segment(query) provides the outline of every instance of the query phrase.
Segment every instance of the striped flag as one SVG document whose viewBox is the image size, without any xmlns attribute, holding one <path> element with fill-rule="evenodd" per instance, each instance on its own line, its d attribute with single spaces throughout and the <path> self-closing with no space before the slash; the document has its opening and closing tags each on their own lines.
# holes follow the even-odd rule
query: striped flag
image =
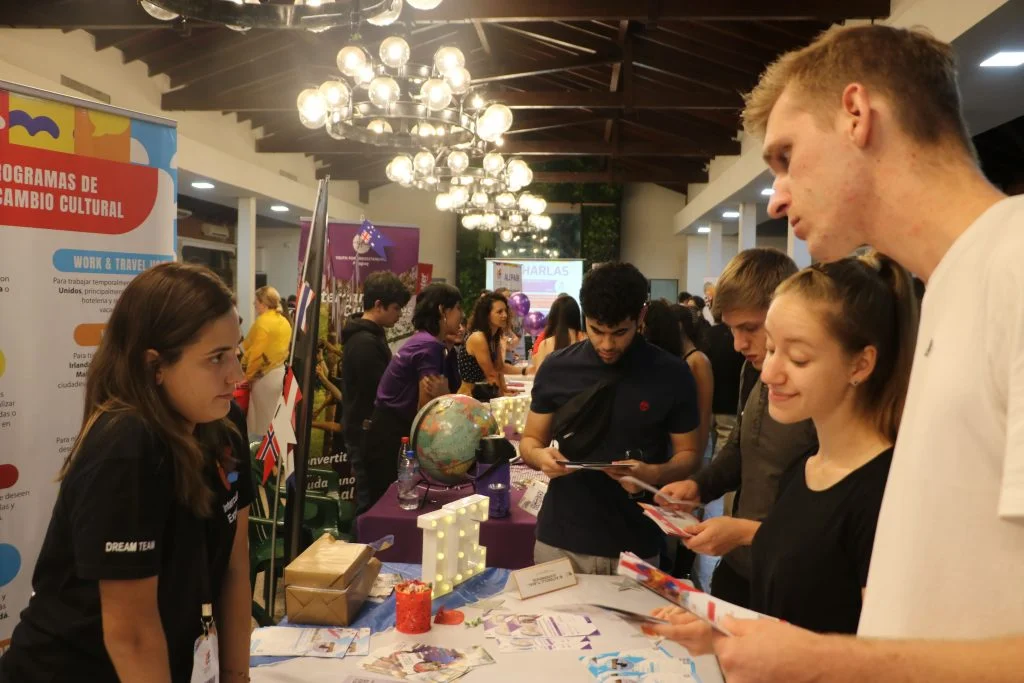
<svg viewBox="0 0 1024 683">
<path fill-rule="evenodd" d="M 256 459 L 264 463 L 263 473 L 263 482 L 265 485 L 280 457 L 280 450 L 272 423 L 267 432 L 264 436 L 256 455 Z"/>
<path fill-rule="evenodd" d="M 307 327 L 309 316 L 308 312 L 309 306 L 315 296 L 313 291 L 308 282 L 302 281 L 297 297 L 295 320 L 296 324 L 304 333 L 307 332 Z"/>
</svg>

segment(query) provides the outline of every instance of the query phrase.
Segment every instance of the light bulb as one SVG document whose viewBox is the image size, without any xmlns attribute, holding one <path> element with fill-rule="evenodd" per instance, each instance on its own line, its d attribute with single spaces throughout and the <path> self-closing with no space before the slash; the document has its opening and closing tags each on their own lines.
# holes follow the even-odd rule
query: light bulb
<svg viewBox="0 0 1024 683">
<path fill-rule="evenodd" d="M 435 132 L 433 125 L 427 122 L 422 122 L 416 127 L 416 132 L 420 137 L 425 138 L 432 137 Z"/>
<path fill-rule="evenodd" d="M 438 553 L 437 555 L 437 559 L 440 560 L 444 560 L 445 558 L 445 557 L 444 553 Z"/>
<path fill-rule="evenodd" d="M 474 94 L 470 101 L 470 106 L 472 109 L 479 110 L 484 106 L 485 102 L 482 96 L 478 94 Z"/>
<path fill-rule="evenodd" d="M 375 106 L 383 108 L 387 107 L 394 103 L 398 98 L 400 94 L 398 83 L 392 78 L 385 76 L 378 76 L 371 82 L 368 90 L 370 100 Z"/>
<path fill-rule="evenodd" d="M 505 143 L 504 137 L 502 136 L 498 136 L 494 141 L 495 146 L 499 147 L 503 147 Z"/>
<path fill-rule="evenodd" d="M 444 72 L 444 78 L 450 86 L 453 93 L 459 95 L 465 94 L 469 89 L 471 82 L 471 74 L 465 67 L 457 67 Z"/>
<path fill-rule="evenodd" d="M 432 153 L 425 151 L 421 151 L 414 156 L 413 163 L 416 171 L 423 175 L 427 175 L 433 170 L 435 163 L 435 159 Z"/>
<path fill-rule="evenodd" d="M 546 210 L 547 206 L 546 200 L 541 197 L 535 197 L 535 198 L 529 211 L 534 214 L 542 214 Z"/>
<path fill-rule="evenodd" d="M 403 0 L 392 0 L 387 9 L 372 17 L 367 18 L 367 22 L 375 26 L 382 27 L 391 25 L 398 19 L 401 13 L 403 5 Z"/>
<path fill-rule="evenodd" d="M 453 207 L 458 208 L 465 206 L 469 199 L 468 190 L 463 186 L 458 186 L 451 189 L 449 193 L 452 199 L 452 203 Z"/>
<path fill-rule="evenodd" d="M 503 192 L 496 197 L 496 201 L 499 206 L 504 209 L 512 208 L 517 203 L 515 198 L 510 192 Z"/>
<path fill-rule="evenodd" d="M 338 69 L 344 74 L 350 77 L 356 77 L 364 68 L 368 66 L 369 61 L 366 52 L 360 47 L 352 45 L 343 48 L 339 51 L 336 58 Z"/>
<path fill-rule="evenodd" d="M 513 116 L 512 112 L 506 105 L 500 104 L 491 104 L 484 112 L 482 118 L 494 121 L 495 125 L 499 130 L 499 136 L 507 131 L 511 128 L 513 121 Z"/>
<path fill-rule="evenodd" d="M 497 124 L 494 120 L 486 118 L 482 116 L 476 121 L 476 133 L 479 138 L 486 141 L 491 142 L 501 136 L 501 131 L 498 129 Z"/>
<path fill-rule="evenodd" d="M 403 66 L 408 62 L 411 52 L 409 44 L 403 38 L 396 36 L 392 36 L 382 41 L 379 51 L 380 58 L 385 65 L 392 68 L 399 68 Z"/>
<path fill-rule="evenodd" d="M 518 205 L 521 210 L 528 212 L 531 205 L 533 201 L 533 195 L 529 193 L 524 193 L 520 195 L 518 201 Z"/>
<path fill-rule="evenodd" d="M 481 208 L 486 206 L 488 202 L 488 195 L 484 192 L 478 191 L 473 193 L 471 200 L 474 206 L 481 207 Z"/>
<path fill-rule="evenodd" d="M 171 21 L 178 18 L 178 14 L 162 8 L 147 0 L 142 0 L 140 3 L 142 7 L 149 15 L 158 20 L 165 21 Z"/>
<path fill-rule="evenodd" d="M 328 110 L 333 112 L 338 111 L 344 108 L 349 104 L 351 96 L 351 92 L 347 84 L 343 82 L 335 80 L 331 80 L 323 83 L 319 89 L 319 93 L 326 99 Z"/>
<path fill-rule="evenodd" d="M 470 214 L 462 217 L 462 226 L 469 230 L 472 230 L 478 227 L 480 223 L 480 216 L 475 214 Z"/>
<path fill-rule="evenodd" d="M 389 165 L 392 170 L 393 179 L 389 174 L 389 178 L 395 182 L 401 182 L 406 178 L 411 178 L 414 168 L 412 158 L 407 155 L 400 155 L 395 157 Z"/>
<path fill-rule="evenodd" d="M 300 93 L 297 99 L 297 106 L 299 111 L 301 123 L 308 128 L 313 129 L 325 125 L 328 113 L 328 108 L 326 98 L 315 88 L 307 88 Z"/>
<path fill-rule="evenodd" d="M 437 538 L 439 539 L 443 539 L 444 537 L 444 532 L 442 531 L 438 531 L 437 534 Z"/>
<path fill-rule="evenodd" d="M 485 155 L 483 159 L 483 167 L 489 174 L 496 175 L 501 172 L 505 165 L 504 159 L 500 153 L 492 152 Z"/>
<path fill-rule="evenodd" d="M 429 79 L 423 83 L 420 93 L 423 100 L 427 107 L 432 111 L 442 111 L 450 105 L 453 96 L 451 87 L 444 80 L 436 79 Z"/>
<path fill-rule="evenodd" d="M 445 577 L 441 574 L 437 574 L 436 577 L 436 581 L 438 582 L 442 582 L 444 578 Z"/>
<path fill-rule="evenodd" d="M 407 0 L 410 7 L 419 10 L 433 10 L 441 4 L 442 0 Z"/>
<path fill-rule="evenodd" d="M 452 198 L 450 194 L 446 193 L 441 193 L 435 196 L 435 207 L 441 211 L 450 211 L 452 207 Z"/>
<path fill-rule="evenodd" d="M 373 119 L 367 126 L 368 130 L 376 134 L 392 133 L 393 131 L 392 127 L 389 122 L 383 119 Z"/>
<path fill-rule="evenodd" d="M 465 67 L 465 57 L 462 51 L 456 47 L 450 46 L 446 46 L 437 50 L 435 54 L 434 61 L 435 68 L 440 74 L 444 75 L 453 70 Z"/>
<path fill-rule="evenodd" d="M 499 219 L 497 215 L 493 213 L 488 213 L 484 215 L 484 224 L 487 228 L 492 229 L 496 228 L 498 224 Z"/>
<path fill-rule="evenodd" d="M 500 236 L 503 241 L 507 242 L 511 242 L 513 238 L 513 234 L 511 230 L 506 229 L 501 231 Z"/>
<path fill-rule="evenodd" d="M 530 184 L 532 180 L 533 173 L 526 161 L 517 158 L 509 161 L 507 165 L 507 171 L 510 182 L 520 187 L 524 187 Z"/>
<path fill-rule="evenodd" d="M 353 77 L 357 84 L 367 88 L 375 77 L 376 73 L 372 65 L 367 64 L 367 65 L 360 69 L 357 74 Z"/>
<path fill-rule="evenodd" d="M 447 159 L 447 166 L 455 173 L 460 173 L 466 170 L 469 165 L 469 155 L 459 149 L 450 153 Z"/>
</svg>

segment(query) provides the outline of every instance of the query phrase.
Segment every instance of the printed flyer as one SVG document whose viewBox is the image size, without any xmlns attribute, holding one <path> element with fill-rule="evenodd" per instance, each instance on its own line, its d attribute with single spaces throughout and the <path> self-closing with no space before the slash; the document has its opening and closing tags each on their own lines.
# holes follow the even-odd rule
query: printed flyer
<svg viewBox="0 0 1024 683">
<path fill-rule="evenodd" d="M 0 476 L 0 654 L 5 650 L 19 615 L 27 604 L 31 590 L 31 577 L 58 490 L 56 478 L 81 426 L 86 371 L 110 313 L 123 288 L 139 272 L 174 257 L 176 207 L 176 130 L 174 122 L 0 82 L 0 318 Z"/>
</svg>

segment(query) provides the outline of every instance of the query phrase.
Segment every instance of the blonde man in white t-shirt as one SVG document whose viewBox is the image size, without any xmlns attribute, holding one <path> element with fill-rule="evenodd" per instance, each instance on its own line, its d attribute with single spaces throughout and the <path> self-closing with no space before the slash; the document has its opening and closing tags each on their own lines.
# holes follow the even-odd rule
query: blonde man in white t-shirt
<svg viewBox="0 0 1024 683">
<path fill-rule="evenodd" d="M 987 181 L 978 167 L 961 112 L 952 47 L 923 33 L 880 26 L 832 29 L 807 48 L 786 55 L 768 69 L 747 102 L 744 120 L 747 132 L 764 138 L 764 157 L 776 177 L 769 213 L 787 217 L 816 260 L 837 260 L 864 243 L 872 245 L 924 279 L 927 284 L 908 398 L 879 520 L 858 638 L 820 635 L 768 620 L 726 622 L 734 637 L 717 639 L 716 650 L 729 683 L 891 682 L 998 683 L 1024 680 L 1024 266 L 1024 197 L 1008 199 Z"/>
</svg>

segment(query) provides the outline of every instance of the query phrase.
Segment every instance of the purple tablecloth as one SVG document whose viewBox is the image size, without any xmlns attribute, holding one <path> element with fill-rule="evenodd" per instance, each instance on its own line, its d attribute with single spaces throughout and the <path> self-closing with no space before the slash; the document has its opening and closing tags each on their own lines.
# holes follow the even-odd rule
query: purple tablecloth
<svg viewBox="0 0 1024 683">
<path fill-rule="evenodd" d="M 443 505 L 474 493 L 470 487 L 453 490 L 431 490 L 427 495 L 427 501 L 421 510 L 404 510 L 398 507 L 397 484 L 393 483 L 384 496 L 366 513 L 357 519 L 357 533 L 361 542 L 370 542 L 391 533 L 395 538 L 394 547 L 375 555 L 385 562 L 421 563 L 422 559 L 422 530 L 415 525 L 420 514 L 440 509 Z M 525 492 L 513 488 L 511 492 L 511 511 L 508 517 L 501 519 L 490 519 L 481 525 L 480 544 L 487 548 L 487 567 L 517 569 L 533 565 L 536 518 L 517 506 Z"/>
</svg>

